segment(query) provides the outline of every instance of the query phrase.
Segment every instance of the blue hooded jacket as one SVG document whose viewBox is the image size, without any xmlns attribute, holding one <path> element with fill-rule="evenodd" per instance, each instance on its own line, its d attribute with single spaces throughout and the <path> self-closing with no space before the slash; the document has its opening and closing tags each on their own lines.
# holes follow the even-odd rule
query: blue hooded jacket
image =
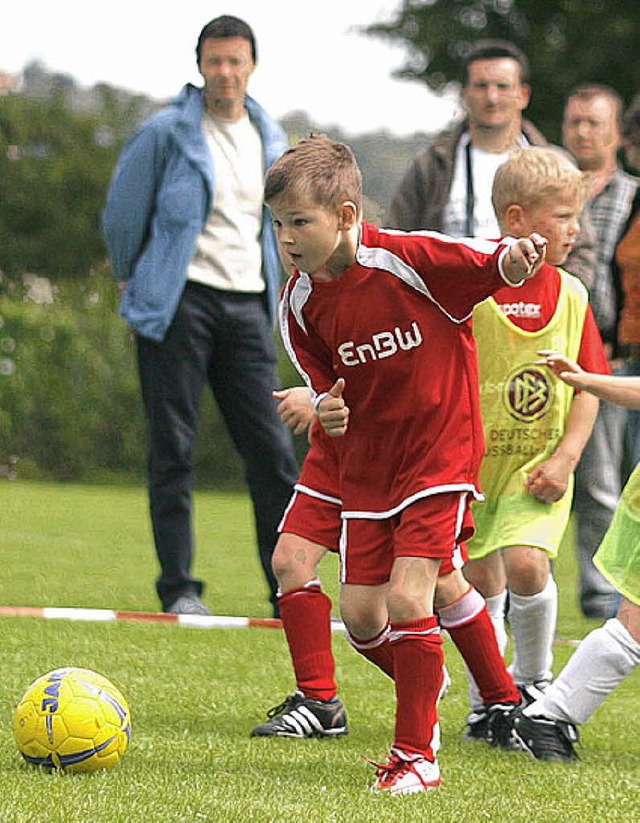
<svg viewBox="0 0 640 823">
<path fill-rule="evenodd" d="M 204 106 L 202 90 L 188 83 L 175 100 L 143 123 L 124 147 L 112 179 L 103 216 L 103 227 L 114 278 L 126 283 L 119 311 L 136 333 L 156 341 L 163 340 L 175 314 L 186 280 L 188 266 L 194 254 L 197 240 L 204 229 L 215 193 L 216 177 L 212 159 L 201 124 Z M 262 232 L 263 272 L 266 283 L 266 309 L 274 323 L 282 272 L 275 236 L 267 207 L 263 206 Z M 256 101 L 246 96 L 245 103 L 249 116 L 261 135 L 265 170 L 289 147 L 286 134 Z"/>
</svg>

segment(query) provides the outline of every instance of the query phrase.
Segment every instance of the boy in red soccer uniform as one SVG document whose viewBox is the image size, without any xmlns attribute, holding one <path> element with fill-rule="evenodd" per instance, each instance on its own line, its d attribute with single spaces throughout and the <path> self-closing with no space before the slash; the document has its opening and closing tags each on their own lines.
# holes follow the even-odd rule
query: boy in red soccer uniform
<svg viewBox="0 0 640 823">
<path fill-rule="evenodd" d="M 281 303 L 281 327 L 288 352 L 313 393 L 319 418 L 326 432 L 335 437 L 344 525 L 341 538 L 341 615 L 350 634 L 361 646 L 389 632 L 396 696 L 395 740 L 387 763 L 378 766 L 374 790 L 403 795 L 440 786 L 437 701 L 442 685 L 443 656 L 438 621 L 434 614 L 434 595 L 439 567 L 473 531 L 469 500 L 480 495 L 476 479 L 483 450 L 475 345 L 470 322 L 473 306 L 507 283 L 517 283 L 533 274 L 544 259 L 544 239 L 539 236 L 503 242 L 457 241 L 439 234 L 383 231 L 361 220 L 362 178 L 352 153 L 345 145 L 314 136 L 289 149 L 267 172 L 264 197 L 271 210 L 282 256 L 295 269 L 284 290 Z"/>
<path fill-rule="evenodd" d="M 318 565 L 328 550 L 339 552 L 341 525 L 341 508 L 335 440 L 327 435 L 315 419 L 308 389 L 297 387 L 273 393 L 280 401 L 278 410 L 284 422 L 298 434 L 311 427 L 310 445 L 301 474 L 280 526 L 281 533 L 273 557 L 274 571 L 279 584 L 280 613 L 296 677 L 297 692 L 269 711 L 267 721 L 253 729 L 252 736 L 297 738 L 338 736 L 348 733 L 345 708 L 338 698 L 331 638 L 331 604 L 318 577 Z M 466 549 L 462 547 L 440 564 L 435 600 L 440 627 L 446 629 L 478 684 L 485 718 L 482 737 L 497 746 L 502 742 L 501 729 L 510 730 L 506 717 L 520 703 L 520 693 L 505 666 L 485 600 L 465 579 L 460 568 L 467 558 Z M 382 636 L 361 645 L 347 633 L 348 639 L 360 653 L 393 679 L 393 661 L 389 634 L 387 630 Z M 473 729 L 472 739 L 480 738 L 477 722 Z"/>
</svg>

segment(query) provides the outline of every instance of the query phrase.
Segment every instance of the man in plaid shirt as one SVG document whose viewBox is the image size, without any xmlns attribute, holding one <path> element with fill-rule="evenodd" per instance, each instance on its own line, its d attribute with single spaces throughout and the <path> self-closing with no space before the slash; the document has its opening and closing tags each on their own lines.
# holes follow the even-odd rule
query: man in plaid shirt
<svg viewBox="0 0 640 823">
<path fill-rule="evenodd" d="M 610 87 L 597 84 L 584 84 L 571 91 L 566 100 L 563 123 L 563 143 L 575 158 L 581 170 L 588 172 L 593 179 L 589 211 L 596 237 L 597 260 L 594 280 L 590 290 L 590 301 L 613 372 L 617 370 L 615 347 L 619 307 L 612 271 L 613 257 L 616 243 L 628 217 L 639 180 L 623 171 L 618 161 L 618 152 L 622 144 L 622 121 L 623 102 L 619 94 Z M 593 565 L 592 558 L 608 527 L 620 496 L 625 418 L 624 409 L 602 402 L 593 433 L 583 453 L 575 474 L 574 509 L 577 515 L 580 576 L 580 605 L 585 616 L 596 618 L 610 618 L 616 613 L 618 594 Z"/>
</svg>

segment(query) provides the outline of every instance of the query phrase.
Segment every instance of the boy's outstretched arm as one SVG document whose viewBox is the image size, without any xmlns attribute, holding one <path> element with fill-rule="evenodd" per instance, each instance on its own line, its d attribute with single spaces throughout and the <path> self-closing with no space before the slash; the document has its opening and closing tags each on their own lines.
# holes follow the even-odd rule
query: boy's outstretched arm
<svg viewBox="0 0 640 823">
<path fill-rule="evenodd" d="M 508 251 L 502 259 L 502 267 L 504 276 L 511 282 L 516 284 L 534 275 L 540 268 L 545 260 L 547 239 L 537 233 L 533 233 L 527 238 L 519 238 L 511 244 Z"/>
<path fill-rule="evenodd" d="M 640 409 L 640 377 L 597 374 L 585 371 L 576 363 L 560 353 L 549 350 L 542 350 L 537 353 L 545 359 L 538 361 L 538 365 L 546 365 L 561 379 L 568 384 L 588 392 L 603 400 L 632 409 Z"/>
</svg>

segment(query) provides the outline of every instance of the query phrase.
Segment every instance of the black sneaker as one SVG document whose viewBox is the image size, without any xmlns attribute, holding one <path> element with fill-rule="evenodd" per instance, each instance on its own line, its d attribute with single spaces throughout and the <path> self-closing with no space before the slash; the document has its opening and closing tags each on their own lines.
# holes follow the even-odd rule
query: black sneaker
<svg viewBox="0 0 640 823">
<path fill-rule="evenodd" d="M 503 703 L 499 704 L 494 704 L 488 707 L 488 728 L 487 737 L 488 741 L 492 746 L 508 750 L 516 750 L 520 748 L 513 736 L 512 725 L 512 717 L 515 711 L 518 707 L 513 703 Z"/>
<path fill-rule="evenodd" d="M 198 595 L 194 593 L 188 593 L 179 597 L 169 606 L 165 610 L 166 613 L 180 615 L 210 616 L 211 614 Z"/>
<path fill-rule="evenodd" d="M 535 702 L 543 697 L 545 689 L 550 685 L 550 681 L 539 681 L 535 683 L 524 685 L 517 685 L 521 695 L 521 705 L 523 708 Z"/>
<path fill-rule="evenodd" d="M 512 739 L 509 718 L 516 707 L 514 703 L 499 703 L 490 705 L 470 713 L 467 717 L 467 723 L 464 738 L 468 740 L 486 742 L 493 746 L 508 749 L 513 749 L 517 748 Z"/>
<path fill-rule="evenodd" d="M 464 734 L 464 739 L 472 741 L 488 742 L 489 720 L 489 714 L 487 708 L 482 708 L 471 712 L 466 719 L 466 728 Z"/>
<path fill-rule="evenodd" d="M 570 761 L 579 759 L 573 745 L 579 741 L 579 734 L 577 728 L 572 724 L 543 717 L 531 717 L 518 710 L 513 715 L 511 724 L 513 737 L 521 749 L 525 750 L 536 759 L 548 761 Z"/>
<path fill-rule="evenodd" d="M 252 730 L 251 737 L 264 737 L 313 738 L 330 737 L 348 734 L 346 714 L 343 704 L 336 698 L 330 701 L 321 701 L 305 697 L 301 692 L 297 691 L 294 695 L 288 696 L 283 703 L 269 710 L 267 715 L 270 719 Z"/>
</svg>

